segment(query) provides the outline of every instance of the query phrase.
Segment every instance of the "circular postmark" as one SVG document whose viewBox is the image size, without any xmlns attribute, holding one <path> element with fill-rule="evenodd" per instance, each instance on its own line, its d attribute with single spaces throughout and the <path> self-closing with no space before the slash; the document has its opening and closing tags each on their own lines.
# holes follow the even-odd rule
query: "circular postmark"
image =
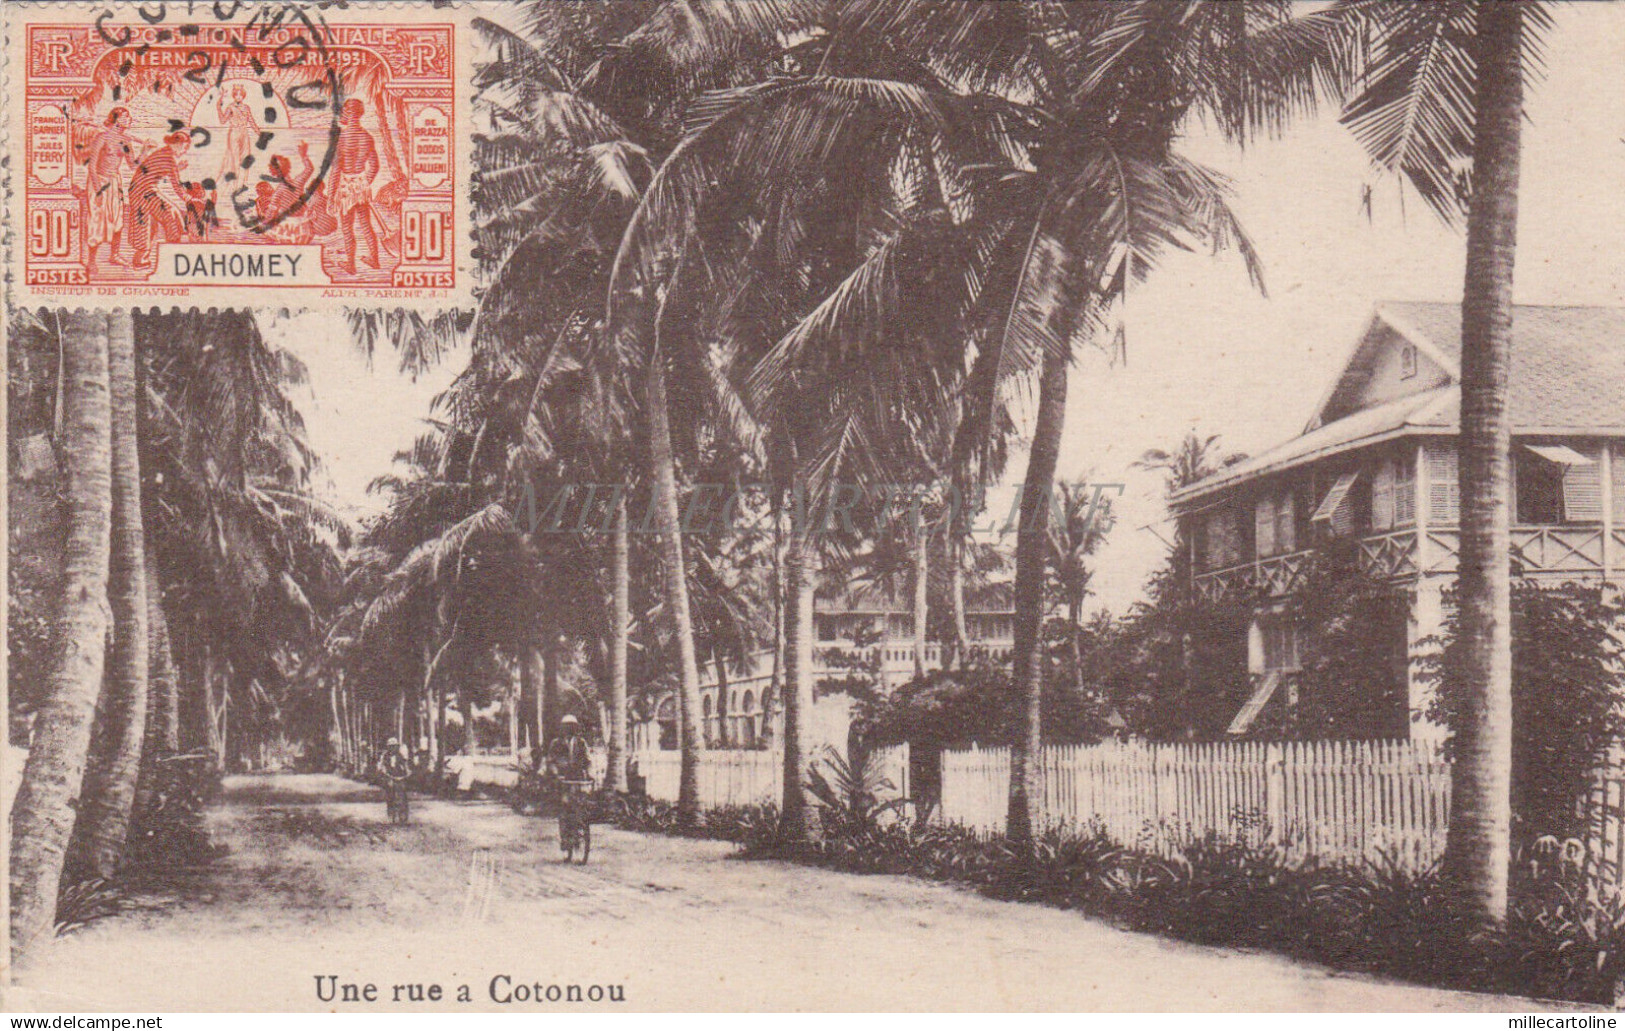
<svg viewBox="0 0 1625 1031">
<path fill-rule="evenodd" d="M 345 108 L 341 61 L 329 44 L 331 33 L 316 5 L 298 2 L 249 3 L 244 0 L 188 0 L 169 3 L 144 3 L 105 8 L 94 20 L 94 31 L 106 47 L 113 107 L 106 117 L 107 126 L 129 125 L 131 109 L 140 106 L 149 127 L 161 130 L 161 142 L 142 142 L 130 199 L 132 217 L 178 217 L 186 229 L 201 237 L 224 225 L 254 234 L 295 235 L 316 215 L 323 189 L 338 161 Z M 178 193 L 184 209 L 176 214 L 169 192 Z"/>
</svg>

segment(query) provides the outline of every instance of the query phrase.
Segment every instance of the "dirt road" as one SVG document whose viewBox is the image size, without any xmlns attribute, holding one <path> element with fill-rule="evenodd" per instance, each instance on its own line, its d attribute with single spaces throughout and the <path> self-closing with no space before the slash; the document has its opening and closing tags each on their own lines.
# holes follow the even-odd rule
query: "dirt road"
<svg viewBox="0 0 1625 1031">
<path fill-rule="evenodd" d="M 730 846 L 596 829 L 593 861 L 586 867 L 560 865 L 553 824 L 491 802 L 416 801 L 412 827 L 389 827 L 379 793 L 333 776 L 231 777 L 212 824 L 232 852 L 205 870 L 138 896 L 141 909 L 104 920 L 52 944 L 19 973 L 8 1008 L 47 1011 L 329 1010 L 538 1011 L 595 1007 L 641 1009 L 1515 1010 L 1528 1002 L 1452 993 L 1339 975 L 1272 956 L 1203 948 L 1115 930 L 1072 913 L 985 899 L 965 890 L 900 878 L 851 876 L 774 863 L 729 861 Z M 362 1001 L 343 1002 L 347 983 Z"/>
</svg>

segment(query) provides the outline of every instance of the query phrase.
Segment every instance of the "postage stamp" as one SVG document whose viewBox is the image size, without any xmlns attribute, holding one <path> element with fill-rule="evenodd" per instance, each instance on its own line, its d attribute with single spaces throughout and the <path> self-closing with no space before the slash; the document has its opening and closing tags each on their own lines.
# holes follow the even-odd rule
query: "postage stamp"
<svg viewBox="0 0 1625 1031">
<path fill-rule="evenodd" d="M 7 4 L 6 136 L 17 159 L 9 202 L 12 239 L 9 269 L 18 303 L 117 306 L 146 303 L 296 307 L 384 304 L 394 307 L 449 307 L 470 299 L 466 218 L 470 80 L 467 32 L 460 8 L 424 4 L 370 6 L 231 3 Z"/>
</svg>

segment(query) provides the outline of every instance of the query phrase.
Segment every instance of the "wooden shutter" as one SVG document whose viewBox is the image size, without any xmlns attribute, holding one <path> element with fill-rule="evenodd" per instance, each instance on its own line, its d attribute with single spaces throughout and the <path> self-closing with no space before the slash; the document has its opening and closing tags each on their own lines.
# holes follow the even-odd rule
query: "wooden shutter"
<svg viewBox="0 0 1625 1031">
<path fill-rule="evenodd" d="M 1257 501 L 1255 511 L 1256 554 L 1260 557 L 1270 556 L 1276 553 L 1275 525 L 1275 511 L 1273 498 L 1265 497 Z"/>
<path fill-rule="evenodd" d="M 1454 443 L 1430 443 L 1426 448 L 1429 482 L 1429 521 L 1434 524 L 1454 525 L 1459 523 L 1460 501 L 1457 456 L 1457 451 Z"/>
<path fill-rule="evenodd" d="M 1371 488 L 1371 509 L 1372 527 L 1376 530 L 1389 530 L 1395 525 L 1395 481 L 1393 460 L 1385 458 L 1378 461 Z"/>
<path fill-rule="evenodd" d="M 1276 500 L 1275 521 L 1275 542 L 1277 553 L 1293 552 L 1296 546 L 1296 517 L 1294 492 L 1288 490 Z"/>
<path fill-rule="evenodd" d="M 1579 449 L 1584 456 L 1594 459 L 1590 463 L 1569 465 L 1564 468 L 1562 480 L 1564 511 L 1563 515 L 1566 522 L 1601 522 L 1602 516 L 1601 470 L 1599 453 L 1594 450 Z"/>
<path fill-rule="evenodd" d="M 1394 520 L 1396 526 L 1409 526 L 1415 524 L 1417 516 L 1416 508 L 1417 504 L 1415 453 L 1406 448 L 1399 458 L 1393 460 L 1393 468 L 1395 481 L 1394 496 Z"/>
<path fill-rule="evenodd" d="M 1611 486 L 1612 492 L 1613 521 L 1616 529 L 1625 526 L 1625 443 L 1617 441 L 1613 445 Z"/>
<path fill-rule="evenodd" d="M 1355 510 L 1352 495 L 1353 489 L 1359 477 L 1359 471 L 1343 474 L 1331 487 L 1311 517 L 1311 523 L 1325 522 L 1335 536 L 1346 536 L 1353 531 Z"/>
<path fill-rule="evenodd" d="M 1221 569 L 1229 566 L 1235 561 L 1237 552 L 1234 514 L 1229 508 L 1217 508 L 1208 516 L 1206 548 L 1207 563 L 1208 569 Z"/>
</svg>

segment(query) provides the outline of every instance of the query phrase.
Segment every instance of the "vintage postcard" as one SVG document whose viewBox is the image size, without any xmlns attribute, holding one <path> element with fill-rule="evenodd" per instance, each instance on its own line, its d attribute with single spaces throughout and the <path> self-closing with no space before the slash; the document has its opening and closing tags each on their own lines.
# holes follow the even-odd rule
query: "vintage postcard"
<svg viewBox="0 0 1625 1031">
<path fill-rule="evenodd" d="M 16 303 L 110 307 L 149 304 L 193 306 L 389 304 L 408 307 L 467 305 L 472 295 L 467 208 L 471 109 L 470 28 L 457 8 L 183 3 L 147 4 L 7 5 L 6 132 L 15 156 L 9 215 L 17 237 L 10 266 Z"/>
<path fill-rule="evenodd" d="M 1609 1028 L 1625 997 L 1625 67 L 1625 4 L 1517 0 L 1002 0 L 219 0 L 5 3 L 6 737 L 0 756 L 10 949 L 0 991 L 14 1028 L 201 1029 L 212 1012 L 370 1017 L 782 1011 L 1231 1013 L 1268 1028 L 1305 1011 L 1483 1013 L 1500 1028 Z"/>
</svg>

